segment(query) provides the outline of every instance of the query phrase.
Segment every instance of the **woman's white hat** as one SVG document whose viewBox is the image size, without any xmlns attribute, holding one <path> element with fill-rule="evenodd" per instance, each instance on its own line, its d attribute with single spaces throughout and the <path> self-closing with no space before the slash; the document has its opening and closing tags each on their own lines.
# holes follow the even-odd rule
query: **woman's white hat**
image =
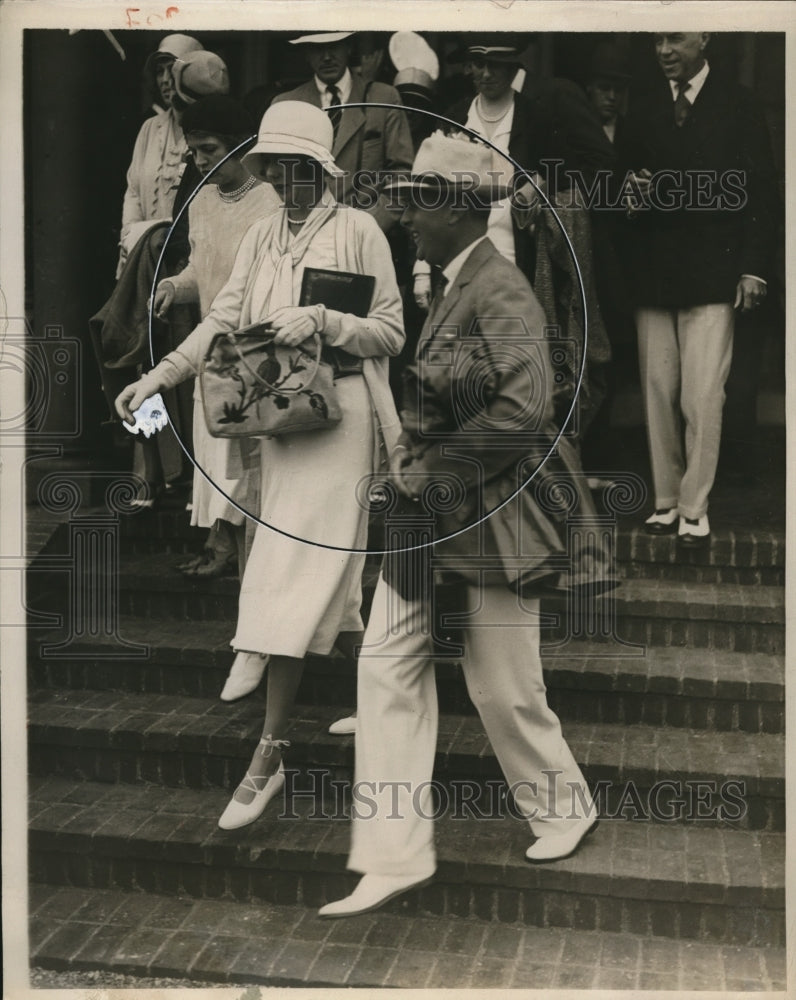
<svg viewBox="0 0 796 1000">
<path fill-rule="evenodd" d="M 353 31 L 345 32 L 327 32 L 304 35 L 298 38 L 290 40 L 290 43 L 295 45 L 302 44 L 332 44 L 343 40 L 353 35 Z"/>
<path fill-rule="evenodd" d="M 491 149 L 482 143 L 472 140 L 462 133 L 449 137 L 438 130 L 421 143 L 409 174 L 390 176 L 385 185 L 385 191 L 395 193 L 411 191 L 425 191 L 442 195 L 457 193 L 467 195 L 472 201 L 483 205 L 504 199 L 509 192 L 499 173 L 494 170 Z"/>
<path fill-rule="evenodd" d="M 203 50 L 203 45 L 193 37 L 183 34 L 175 33 L 164 37 L 159 44 L 157 50 L 149 55 L 145 63 L 145 69 L 150 70 L 154 64 L 162 59 L 177 59 L 182 58 L 191 52 Z"/>
<path fill-rule="evenodd" d="M 185 103 L 190 104 L 211 94 L 227 94 L 229 90 L 229 78 L 226 65 L 222 59 L 214 53 L 202 50 L 188 53 L 182 58 L 177 59 L 172 68 L 172 73 L 176 92 Z"/>
<path fill-rule="evenodd" d="M 332 123 L 326 112 L 305 101 L 284 100 L 273 104 L 265 113 L 260 124 L 257 142 L 250 152 L 245 155 L 242 160 L 249 172 L 264 180 L 263 155 L 297 154 L 317 160 L 329 176 L 342 177 L 346 173 L 335 164 L 331 153 L 334 135 Z"/>
</svg>

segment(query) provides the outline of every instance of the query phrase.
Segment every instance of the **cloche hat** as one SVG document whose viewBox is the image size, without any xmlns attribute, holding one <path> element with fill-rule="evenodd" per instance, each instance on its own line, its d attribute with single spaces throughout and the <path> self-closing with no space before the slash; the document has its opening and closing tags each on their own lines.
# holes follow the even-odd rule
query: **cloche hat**
<svg viewBox="0 0 796 1000">
<path fill-rule="evenodd" d="M 159 44 L 157 50 L 149 55 L 145 63 L 145 71 L 151 71 L 157 63 L 163 60 L 170 60 L 181 58 L 192 52 L 203 50 L 203 45 L 193 37 L 183 34 L 175 33 L 164 37 Z"/>
<path fill-rule="evenodd" d="M 256 143 L 242 161 L 251 174 L 264 180 L 265 163 L 264 156 L 295 154 L 309 157 L 319 162 L 327 174 L 334 177 L 344 176 L 345 172 L 336 165 L 332 157 L 333 127 L 329 116 L 322 110 L 307 102 L 286 100 L 271 105 L 262 118 Z"/>
<path fill-rule="evenodd" d="M 188 105 L 206 96 L 216 93 L 225 94 L 229 93 L 229 78 L 226 65 L 222 59 L 214 53 L 202 50 L 186 54 L 184 58 L 177 58 L 172 69 L 175 89 L 180 98 Z"/>
</svg>

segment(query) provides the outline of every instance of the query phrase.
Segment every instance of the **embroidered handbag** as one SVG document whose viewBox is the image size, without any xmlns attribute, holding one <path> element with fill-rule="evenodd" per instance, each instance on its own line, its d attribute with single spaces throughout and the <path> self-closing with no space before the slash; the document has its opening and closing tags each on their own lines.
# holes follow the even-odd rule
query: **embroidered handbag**
<svg viewBox="0 0 796 1000">
<path fill-rule="evenodd" d="M 261 322 L 231 333 L 219 333 L 212 340 L 200 373 L 200 389 L 207 428 L 211 436 L 223 438 L 248 437 L 276 437 L 291 433 L 321 430 L 339 423 L 343 417 L 336 396 L 333 367 L 321 358 L 322 343 L 317 334 L 297 346 L 275 345 L 270 329 Z"/>
</svg>

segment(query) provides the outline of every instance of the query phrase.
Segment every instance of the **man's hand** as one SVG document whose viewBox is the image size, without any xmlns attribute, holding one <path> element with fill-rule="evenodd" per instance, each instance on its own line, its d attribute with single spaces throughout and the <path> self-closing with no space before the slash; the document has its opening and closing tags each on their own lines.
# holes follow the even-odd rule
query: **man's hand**
<svg viewBox="0 0 796 1000">
<path fill-rule="evenodd" d="M 172 282 L 166 279 L 159 283 L 154 296 L 153 305 L 153 311 L 155 316 L 159 319 L 164 319 L 172 305 L 176 296 L 176 290 Z"/>
<path fill-rule="evenodd" d="M 416 499 L 416 493 L 409 485 L 403 474 L 404 470 L 412 463 L 412 454 L 405 446 L 399 444 L 394 449 L 390 457 L 390 465 L 391 479 L 399 493 L 410 499 Z"/>
<path fill-rule="evenodd" d="M 151 393 L 147 393 L 142 387 L 140 380 L 127 386 L 117 397 L 115 401 L 115 409 L 118 415 L 127 423 L 131 425 L 135 425 L 135 419 L 134 414 L 141 406 Z"/>
<path fill-rule="evenodd" d="M 647 168 L 643 168 L 637 173 L 632 173 L 624 189 L 624 202 L 628 216 L 632 217 L 638 212 L 648 207 L 647 201 L 652 174 Z"/>
<path fill-rule="evenodd" d="M 767 295 L 767 288 L 765 283 L 751 276 L 743 275 L 739 280 L 736 289 L 734 308 L 740 308 L 741 312 L 748 312 L 760 305 Z"/>
<path fill-rule="evenodd" d="M 428 311 L 431 299 L 431 280 L 430 273 L 423 272 L 415 274 L 413 285 L 413 293 L 414 299 L 418 307 L 423 311 Z"/>
<path fill-rule="evenodd" d="M 533 183 L 526 181 L 515 188 L 511 195 L 511 208 L 512 216 L 519 229 L 530 229 L 535 223 L 541 210 L 543 201 L 542 197 L 546 190 L 545 183 L 540 174 L 533 174 Z"/>
<path fill-rule="evenodd" d="M 302 343 L 314 334 L 321 331 L 323 319 L 323 313 L 321 307 L 314 306 L 289 306 L 278 309 L 265 318 L 265 325 L 270 326 L 274 332 L 274 343 L 289 346 L 296 346 Z"/>
</svg>

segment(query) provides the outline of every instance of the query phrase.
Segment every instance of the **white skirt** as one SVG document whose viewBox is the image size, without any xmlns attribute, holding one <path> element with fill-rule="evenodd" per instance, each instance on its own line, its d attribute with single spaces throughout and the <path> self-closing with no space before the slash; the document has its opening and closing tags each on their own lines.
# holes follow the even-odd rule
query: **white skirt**
<svg viewBox="0 0 796 1000">
<path fill-rule="evenodd" d="M 329 654 L 339 632 L 361 630 L 361 578 L 366 554 L 349 550 L 367 548 L 368 510 L 357 500 L 357 486 L 373 472 L 375 420 L 366 383 L 362 376 L 348 376 L 335 383 L 344 418 L 332 429 L 262 440 L 260 518 L 267 526 L 258 524 L 242 582 L 237 632 L 231 643 L 234 649 L 300 658 L 308 653 Z"/>
<path fill-rule="evenodd" d="M 201 395 L 197 392 L 194 397 L 193 422 L 194 471 L 193 480 L 191 525 L 206 528 L 211 528 L 217 519 L 222 519 L 236 525 L 244 524 L 244 515 L 230 500 L 238 504 L 245 510 L 247 497 L 247 478 L 227 479 L 227 466 L 230 443 L 228 439 L 214 437 L 209 434 L 205 420 Z"/>
</svg>

